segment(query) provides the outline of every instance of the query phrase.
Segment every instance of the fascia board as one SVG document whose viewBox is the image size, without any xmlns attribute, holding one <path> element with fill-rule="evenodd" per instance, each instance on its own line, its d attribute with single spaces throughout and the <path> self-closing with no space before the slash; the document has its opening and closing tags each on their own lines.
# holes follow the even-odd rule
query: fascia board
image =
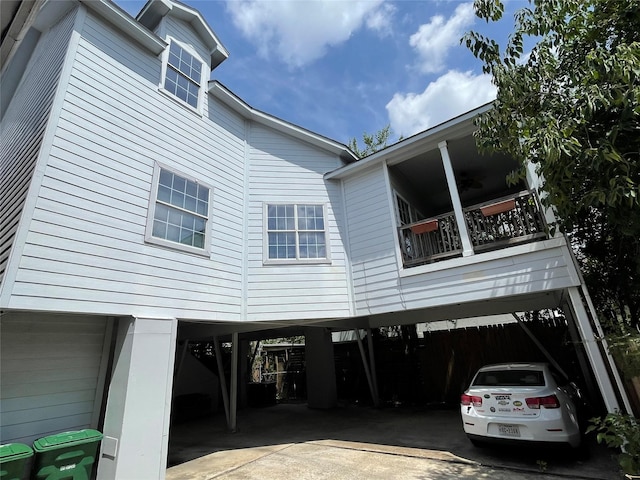
<svg viewBox="0 0 640 480">
<path fill-rule="evenodd" d="M 81 3 L 120 30 L 139 44 L 157 56 L 166 49 L 167 43 L 142 25 L 112 2 L 105 0 L 80 0 Z"/>
<path fill-rule="evenodd" d="M 326 180 L 343 178 L 359 172 L 376 164 L 385 161 L 391 166 L 424 151 L 437 148 L 438 143 L 467 134 L 471 134 L 476 128 L 473 123 L 473 118 L 491 109 L 492 103 L 489 103 L 417 134 L 374 153 L 356 162 L 337 169 L 324 175 Z"/>
<path fill-rule="evenodd" d="M 12 16 L 9 11 L 3 11 L 3 15 L 11 18 L 3 37 L 0 46 L 0 69 L 3 71 L 5 67 L 9 62 L 22 41 L 23 41 L 35 19 L 43 3 L 43 0 L 37 0 L 32 2 L 17 2 L 17 9 Z M 9 19 L 2 17 L 3 26 Z M 6 9 L 10 4 L 2 4 Z"/>
<path fill-rule="evenodd" d="M 268 114 L 255 109 L 242 100 L 217 81 L 209 81 L 209 93 L 245 118 L 269 127 L 275 130 L 336 154 L 345 162 L 354 162 L 357 158 L 346 146 L 339 143 Z"/>
<path fill-rule="evenodd" d="M 152 0 L 146 4 L 142 11 L 138 14 L 137 19 L 141 24 L 150 29 L 155 28 L 161 19 L 168 14 L 183 21 L 190 24 L 198 34 L 205 42 L 209 50 L 211 66 L 212 70 L 229 57 L 229 53 L 198 11 L 185 5 L 167 0 Z"/>
</svg>

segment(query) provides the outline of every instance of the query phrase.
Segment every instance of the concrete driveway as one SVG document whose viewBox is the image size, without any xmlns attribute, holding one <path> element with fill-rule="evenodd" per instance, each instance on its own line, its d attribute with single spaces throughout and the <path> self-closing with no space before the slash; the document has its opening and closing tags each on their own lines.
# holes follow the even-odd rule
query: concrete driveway
<svg viewBox="0 0 640 480">
<path fill-rule="evenodd" d="M 562 448 L 502 447 L 474 448 L 464 435 L 457 409 L 431 408 L 375 408 L 354 406 L 342 407 L 326 411 L 309 409 L 305 404 L 282 404 L 269 407 L 244 409 L 238 412 L 238 432 L 228 433 L 223 415 L 174 425 L 171 430 L 168 480 L 241 479 L 424 479 L 524 479 L 557 478 L 618 480 L 624 478 L 613 456 L 614 452 L 589 440 L 588 455 L 578 455 Z"/>
</svg>

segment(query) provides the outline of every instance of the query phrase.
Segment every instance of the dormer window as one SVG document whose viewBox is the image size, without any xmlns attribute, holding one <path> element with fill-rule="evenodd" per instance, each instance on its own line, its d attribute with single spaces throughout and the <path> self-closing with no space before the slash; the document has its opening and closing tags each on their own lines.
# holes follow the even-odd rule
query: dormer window
<svg viewBox="0 0 640 480">
<path fill-rule="evenodd" d="M 175 41 L 171 41 L 167 63 L 164 84 L 164 89 L 174 95 L 194 108 L 198 109 L 198 103 L 201 83 L 202 71 L 202 62 L 188 52 Z"/>
</svg>

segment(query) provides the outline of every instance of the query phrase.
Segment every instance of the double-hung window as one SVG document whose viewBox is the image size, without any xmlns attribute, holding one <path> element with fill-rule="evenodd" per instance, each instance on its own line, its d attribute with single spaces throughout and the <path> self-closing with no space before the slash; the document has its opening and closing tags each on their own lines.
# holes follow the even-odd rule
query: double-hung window
<svg viewBox="0 0 640 480">
<path fill-rule="evenodd" d="M 265 213 L 267 229 L 266 248 L 266 262 L 283 262 L 322 263 L 329 261 L 329 251 L 327 247 L 327 240 L 325 207 L 321 204 L 266 204 Z"/>
<path fill-rule="evenodd" d="M 164 89 L 191 106 L 197 109 L 202 79 L 202 62 L 188 52 L 175 41 L 171 41 L 166 68 L 164 83 Z"/>
<path fill-rule="evenodd" d="M 209 250 L 209 231 L 210 197 L 211 190 L 208 186 L 157 165 L 154 177 L 154 186 L 147 224 L 147 241 L 197 253 L 208 254 Z"/>
</svg>

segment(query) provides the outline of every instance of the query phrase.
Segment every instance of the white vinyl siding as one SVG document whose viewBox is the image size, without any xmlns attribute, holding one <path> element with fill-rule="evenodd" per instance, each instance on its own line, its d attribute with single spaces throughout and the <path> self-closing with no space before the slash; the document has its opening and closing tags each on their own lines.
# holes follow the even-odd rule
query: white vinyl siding
<svg viewBox="0 0 640 480">
<path fill-rule="evenodd" d="M 22 80 L 2 121 L 0 144 L 0 204 L 0 285 L 4 276 L 35 166 L 41 147 L 49 114 L 57 87 L 65 53 L 69 43 L 75 16 L 74 11 L 41 37 Z"/>
<path fill-rule="evenodd" d="M 136 47 L 126 38 L 89 15 L 82 34 L 59 118 L 56 133 L 16 277 L 8 308 L 35 308 L 118 315 L 139 315 L 211 320 L 240 320 L 241 304 L 244 165 L 244 140 L 236 135 L 244 130 L 244 122 L 227 108 L 210 100 L 211 110 L 202 118 L 156 91 L 161 73 L 161 60 Z M 208 256 L 196 256 L 145 244 L 146 223 L 155 161 L 208 185 L 216 191 L 209 208 L 212 213 L 210 251 L 216 253 L 214 263 Z"/>
<path fill-rule="evenodd" d="M 106 322 L 104 318 L 94 318 L 36 313 L 4 313 L 0 319 L 0 364 L 2 368 L 0 395 L 0 422 L 0 444 L 15 442 L 30 444 L 36 439 L 51 434 L 87 428 L 96 428 L 91 419 L 98 418 L 94 409 L 99 408 L 101 398 L 95 399 L 101 391 L 98 385 L 103 357 L 103 350 Z"/>
<path fill-rule="evenodd" d="M 542 293 L 575 285 L 576 279 L 571 276 L 571 269 L 561 247 L 541 243 L 512 247 L 507 249 L 405 270 L 401 273 L 397 258 L 396 212 L 390 211 L 387 189 L 384 179 L 383 166 L 366 171 L 345 180 L 348 234 L 352 261 L 355 302 L 357 315 L 367 315 L 433 307 L 444 307 L 469 302 L 483 301 L 489 298 L 510 297 L 538 292 Z"/>
<path fill-rule="evenodd" d="M 336 168 L 341 163 L 337 157 L 252 122 L 250 135 L 251 145 L 249 153 L 249 182 L 248 189 L 250 196 L 248 219 L 248 286 L 247 311 L 249 320 L 326 318 L 341 317 L 349 314 L 349 291 L 345 252 L 342 233 L 338 227 L 343 210 L 340 184 L 336 182 L 324 182 L 322 175 Z M 310 264 L 306 263 L 272 264 L 265 261 L 265 246 L 267 231 L 265 207 L 270 204 L 325 205 L 325 224 L 327 244 L 331 251 L 331 263 Z"/>
</svg>

